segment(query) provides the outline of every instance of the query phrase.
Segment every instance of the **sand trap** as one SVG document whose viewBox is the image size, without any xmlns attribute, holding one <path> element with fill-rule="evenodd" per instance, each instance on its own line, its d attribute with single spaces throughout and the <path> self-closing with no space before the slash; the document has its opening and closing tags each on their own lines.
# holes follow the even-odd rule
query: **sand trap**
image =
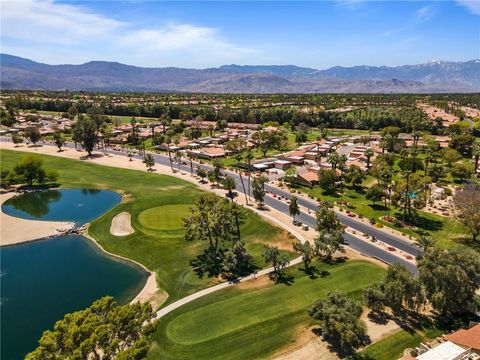
<svg viewBox="0 0 480 360">
<path fill-rule="evenodd" d="M 126 236 L 131 234 L 135 232 L 131 225 L 131 215 L 127 212 L 123 212 L 118 214 L 112 219 L 112 221 L 110 229 L 111 234 L 115 236 Z"/>
</svg>

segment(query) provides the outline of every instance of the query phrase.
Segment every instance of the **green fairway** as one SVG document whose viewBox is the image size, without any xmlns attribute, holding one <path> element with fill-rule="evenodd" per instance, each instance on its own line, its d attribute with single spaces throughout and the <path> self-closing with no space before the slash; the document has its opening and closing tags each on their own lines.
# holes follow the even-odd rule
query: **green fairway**
<svg viewBox="0 0 480 360">
<path fill-rule="evenodd" d="M 133 259 L 141 263 L 156 273 L 158 285 L 169 294 L 167 304 L 219 281 L 213 278 L 199 278 L 193 271 L 189 262 L 206 248 L 206 243 L 196 242 L 188 242 L 183 241 L 182 219 L 187 213 L 188 209 L 202 193 L 195 185 L 174 177 L 139 171 L 107 167 L 79 161 L 50 156 L 42 156 L 46 170 L 58 170 L 60 187 L 69 188 L 95 188 L 116 190 L 124 195 L 124 201 L 119 205 L 90 224 L 89 232 L 107 251 Z M 247 251 L 251 252 L 258 267 L 266 266 L 261 255 L 263 244 L 290 241 L 294 239 L 284 231 L 267 223 L 254 213 L 248 212 L 246 223 L 242 227 L 242 237 L 246 244 Z M 110 226 L 113 217 L 124 210 L 132 215 L 132 225 L 135 231 L 132 235 L 117 237 L 110 234 Z M 2 169 L 12 169 L 15 163 L 28 154 L 15 151 L 1 150 Z"/>
<path fill-rule="evenodd" d="M 325 298 L 328 292 L 338 289 L 347 293 L 350 297 L 360 300 L 363 288 L 382 280 L 385 271 L 373 264 L 363 261 L 348 261 L 344 263 L 331 265 L 316 261 L 314 264 L 322 275 L 315 279 L 311 279 L 296 267 L 288 270 L 288 274 L 294 277 L 294 281 L 292 285 L 277 284 L 259 279 L 250 281 L 250 286 L 233 287 L 199 299 L 178 309 L 161 320 L 156 332 L 152 336 L 153 342 L 148 359 L 253 359 L 267 357 L 295 340 L 295 331 L 300 326 L 308 326 L 310 322 L 305 309 L 319 298 Z"/>
</svg>

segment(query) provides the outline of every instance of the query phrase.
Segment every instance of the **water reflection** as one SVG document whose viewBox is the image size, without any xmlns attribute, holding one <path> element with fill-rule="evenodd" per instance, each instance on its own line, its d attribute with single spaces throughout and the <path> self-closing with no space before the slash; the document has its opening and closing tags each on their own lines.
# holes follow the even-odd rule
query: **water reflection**
<svg viewBox="0 0 480 360">
<path fill-rule="evenodd" d="M 39 219 L 43 217 L 49 213 L 50 205 L 54 202 L 58 202 L 62 196 L 61 192 L 57 190 L 49 190 L 47 191 L 37 191 L 28 193 L 18 196 L 12 198 L 8 201 L 8 205 L 13 207 L 15 209 L 26 213 L 30 215 L 35 218 Z"/>
</svg>

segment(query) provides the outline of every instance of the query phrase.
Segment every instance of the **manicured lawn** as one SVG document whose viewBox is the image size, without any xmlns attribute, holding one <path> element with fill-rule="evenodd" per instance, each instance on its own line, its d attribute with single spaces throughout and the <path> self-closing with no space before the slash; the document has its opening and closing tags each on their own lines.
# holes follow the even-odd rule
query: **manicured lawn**
<svg viewBox="0 0 480 360">
<path fill-rule="evenodd" d="M 254 359 L 267 357 L 295 340 L 294 335 L 298 327 L 311 325 L 306 309 L 318 298 L 325 298 L 328 292 L 338 290 L 346 292 L 350 297 L 360 300 L 362 295 L 362 289 L 370 285 L 381 281 L 384 275 L 384 270 L 371 263 L 363 261 L 350 261 L 332 265 L 317 261 L 314 264 L 322 275 L 313 280 L 297 267 L 288 270 L 287 273 L 293 277 L 292 285 L 279 284 L 259 279 L 251 281 L 251 286 L 244 285 L 223 290 L 192 302 L 178 309 L 160 320 L 158 328 L 152 336 L 152 346 L 149 353 L 148 359 Z"/>
<path fill-rule="evenodd" d="M 435 327 L 431 327 L 421 331 L 417 331 L 412 333 L 402 330 L 384 339 L 369 346 L 359 354 L 361 359 L 370 360 L 385 360 L 398 359 L 402 356 L 405 349 L 410 348 L 414 348 L 418 346 L 423 342 L 428 341 L 443 334 L 444 330 L 439 329 Z"/>
<path fill-rule="evenodd" d="M 88 231 L 106 250 L 135 260 L 156 272 L 158 285 L 169 294 L 168 303 L 208 286 L 218 280 L 205 277 L 201 279 L 193 272 L 189 262 L 206 248 L 206 243 L 183 241 L 182 218 L 187 214 L 187 210 L 202 193 L 196 186 L 188 182 L 173 177 L 138 171 L 107 167 L 79 161 L 50 156 L 41 156 L 46 169 L 58 171 L 61 188 L 92 188 L 116 190 L 125 195 L 124 201 L 112 210 L 93 222 Z M 284 231 L 264 221 L 253 212 L 248 212 L 247 221 L 242 227 L 242 237 L 246 244 L 247 250 L 251 252 L 258 267 L 266 266 L 261 255 L 264 243 L 293 242 L 292 237 Z M 132 223 L 135 233 L 124 237 L 116 237 L 110 234 L 111 219 L 123 210 L 132 214 Z M 26 153 L 1 149 L 2 169 L 11 169 Z M 289 253 L 292 258 L 294 253 Z"/>
</svg>

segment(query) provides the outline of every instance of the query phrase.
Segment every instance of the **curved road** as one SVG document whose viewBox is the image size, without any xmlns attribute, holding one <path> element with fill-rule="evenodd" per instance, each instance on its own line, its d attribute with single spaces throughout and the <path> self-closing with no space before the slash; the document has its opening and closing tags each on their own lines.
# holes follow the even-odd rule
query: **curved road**
<svg viewBox="0 0 480 360">
<path fill-rule="evenodd" d="M 418 255 L 419 249 L 410 243 L 393 235 L 361 222 L 349 217 L 342 213 L 336 212 L 341 223 L 355 230 L 360 233 L 364 233 L 375 237 L 376 239 L 396 248 L 414 257 Z M 367 256 L 373 257 L 389 264 L 403 264 L 413 273 L 417 274 L 417 268 L 413 263 L 377 246 L 373 245 L 368 241 L 359 238 L 349 234 L 345 234 L 345 239 L 349 247 Z M 277 199 L 267 195 L 265 198 L 265 204 L 276 210 L 289 215 L 288 204 Z M 265 186 L 266 191 L 290 200 L 291 196 L 289 192 L 267 184 Z M 299 219 L 314 229 L 316 221 L 315 216 L 301 211 Z M 222 170 L 223 173 L 233 177 L 236 181 L 236 189 L 239 193 L 244 194 L 239 175 L 235 172 L 227 170 Z M 300 198 L 298 200 L 300 205 L 315 212 L 319 208 L 316 202 Z M 169 156 L 152 153 L 156 163 L 170 167 Z M 108 149 L 106 152 L 117 155 L 127 156 L 127 152 Z M 194 161 L 194 167 L 199 166 L 211 171 L 213 167 L 207 164 L 199 164 Z M 190 172 L 190 166 L 181 164 L 180 169 L 186 172 Z M 178 163 L 173 164 L 174 169 L 178 169 Z M 134 157 L 140 159 L 142 156 L 135 155 Z"/>
</svg>

